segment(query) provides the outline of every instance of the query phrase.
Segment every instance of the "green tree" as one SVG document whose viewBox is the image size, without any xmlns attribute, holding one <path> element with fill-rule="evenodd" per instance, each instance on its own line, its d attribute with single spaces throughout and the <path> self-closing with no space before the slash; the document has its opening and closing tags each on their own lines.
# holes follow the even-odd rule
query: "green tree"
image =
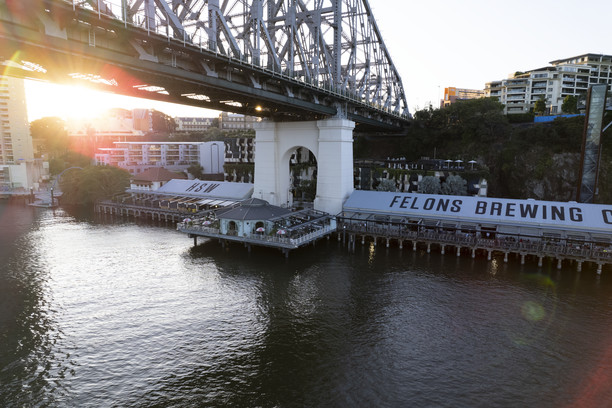
<svg viewBox="0 0 612 408">
<path fill-rule="evenodd" d="M 396 185 L 394 180 L 386 179 L 381 179 L 377 187 L 376 188 L 377 191 L 396 192 L 397 190 Z"/>
<path fill-rule="evenodd" d="M 203 179 L 203 175 L 204 175 L 203 171 L 203 167 L 199 164 L 193 164 L 188 167 L 187 171 L 195 178 L 199 179 Z"/>
<path fill-rule="evenodd" d="M 467 181 L 458 175 L 452 175 L 447 177 L 444 183 L 442 183 L 441 188 L 443 194 L 452 195 L 467 195 Z"/>
<path fill-rule="evenodd" d="M 534 112 L 539 114 L 541 115 L 545 113 L 546 109 L 546 100 L 545 96 L 542 95 L 535 103 L 534 108 Z"/>
<path fill-rule="evenodd" d="M 57 117 L 45 117 L 40 119 L 35 120 L 30 123 L 30 130 L 32 138 L 40 141 L 44 151 L 52 158 L 58 157 L 66 153 L 69 147 L 69 141 L 65 122 L 61 119 Z"/>
<path fill-rule="evenodd" d="M 418 192 L 426 194 L 439 194 L 442 192 L 441 188 L 440 181 L 437 177 L 431 176 L 424 176 L 418 185 Z"/>
<path fill-rule="evenodd" d="M 573 95 L 567 95 L 564 99 L 561 108 L 562 112 L 568 114 L 574 114 L 578 113 L 577 105 L 578 101 L 578 99 Z"/>
<path fill-rule="evenodd" d="M 90 205 L 99 200 L 109 199 L 115 195 L 125 192 L 130 182 L 130 174 L 126 171 L 115 167 L 107 166 L 89 166 L 81 170 L 77 169 L 64 173 L 60 181 L 60 186 L 63 193 L 61 201 L 66 204 L 79 205 Z"/>
</svg>

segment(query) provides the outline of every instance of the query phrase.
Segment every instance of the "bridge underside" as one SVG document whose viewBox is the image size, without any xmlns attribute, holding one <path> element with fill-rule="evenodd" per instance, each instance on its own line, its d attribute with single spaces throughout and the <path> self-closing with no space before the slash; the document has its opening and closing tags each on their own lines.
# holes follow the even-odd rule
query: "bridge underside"
<svg viewBox="0 0 612 408">
<path fill-rule="evenodd" d="M 0 9 L 0 61 L 5 61 L 4 74 L 67 84 L 86 84 L 97 89 L 119 94 L 211 109 L 272 118 L 277 121 L 306 120 L 318 120 L 339 115 L 357 123 L 357 130 L 371 129 L 397 131 L 407 124 L 407 119 L 370 106 L 333 90 L 307 84 L 282 74 L 234 59 L 198 46 L 126 25 L 116 19 L 104 17 L 85 9 L 73 9 L 69 3 L 54 2 L 54 10 L 28 10 L 27 16 Z"/>
</svg>

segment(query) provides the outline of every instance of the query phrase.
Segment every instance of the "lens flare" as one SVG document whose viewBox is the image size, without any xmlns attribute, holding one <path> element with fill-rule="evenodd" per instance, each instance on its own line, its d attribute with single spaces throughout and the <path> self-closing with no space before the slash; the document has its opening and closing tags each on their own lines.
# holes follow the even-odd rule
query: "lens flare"
<svg viewBox="0 0 612 408">
<path fill-rule="evenodd" d="M 535 302 L 531 301 L 526 301 L 523 305 L 521 309 L 521 314 L 522 312 L 523 317 L 531 322 L 537 322 L 543 320 L 546 316 L 546 311 L 543 306 Z"/>
</svg>

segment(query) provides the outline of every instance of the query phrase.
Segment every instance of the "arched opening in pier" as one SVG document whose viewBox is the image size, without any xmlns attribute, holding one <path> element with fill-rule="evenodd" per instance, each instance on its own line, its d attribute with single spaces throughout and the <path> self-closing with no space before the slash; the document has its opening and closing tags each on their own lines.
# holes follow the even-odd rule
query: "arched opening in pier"
<svg viewBox="0 0 612 408">
<path fill-rule="evenodd" d="M 288 165 L 289 171 L 289 189 L 288 200 L 292 201 L 294 205 L 301 207 L 313 202 L 316 197 L 317 191 L 317 177 L 318 173 L 317 166 L 317 160 L 315 154 L 308 148 L 302 146 L 296 148 L 289 152 L 290 156 Z"/>
</svg>

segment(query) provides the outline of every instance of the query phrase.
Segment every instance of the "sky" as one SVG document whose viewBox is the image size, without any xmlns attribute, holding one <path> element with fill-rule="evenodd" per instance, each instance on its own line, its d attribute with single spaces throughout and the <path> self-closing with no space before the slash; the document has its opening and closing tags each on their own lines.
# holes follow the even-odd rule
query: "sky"
<svg viewBox="0 0 612 408">
<path fill-rule="evenodd" d="M 586 0 L 579 2 L 575 0 L 514 0 L 510 2 L 495 0 L 370 0 L 369 2 L 386 46 L 401 77 L 410 112 L 432 105 L 437 108 L 445 87 L 484 89 L 485 83 L 506 78 L 515 71 L 524 71 L 548 66 L 550 61 L 588 53 L 612 54 L 612 0 Z M 153 108 L 172 116 L 191 116 L 214 117 L 217 112 L 204 109 L 131 98 L 76 88 L 30 81 L 26 81 L 26 95 L 30 121 L 46 116 L 73 117 L 92 117 L 110 108 Z"/>
</svg>

